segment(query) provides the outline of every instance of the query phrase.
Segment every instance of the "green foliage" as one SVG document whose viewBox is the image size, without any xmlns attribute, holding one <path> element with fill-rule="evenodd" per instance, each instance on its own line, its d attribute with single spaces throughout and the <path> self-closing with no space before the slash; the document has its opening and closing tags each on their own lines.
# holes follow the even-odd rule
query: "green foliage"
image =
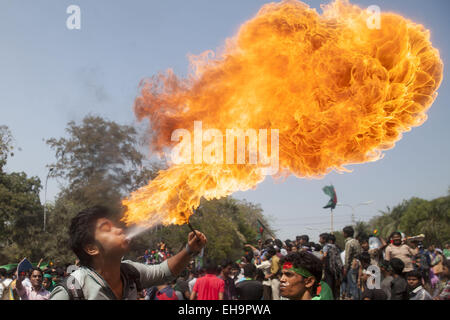
<svg viewBox="0 0 450 320">
<path fill-rule="evenodd" d="M 424 245 L 434 244 L 438 246 L 442 246 L 450 241 L 450 195 L 429 201 L 417 198 L 413 198 L 404 201 L 392 209 L 388 208 L 381 215 L 374 218 L 368 223 L 360 223 L 360 229 L 371 234 L 373 230 L 378 229 L 382 238 L 387 239 L 393 231 L 399 231 L 404 233 L 408 236 L 413 236 L 421 234 L 425 234 Z"/>
<path fill-rule="evenodd" d="M 14 149 L 13 144 L 13 137 L 8 127 L 4 125 L 0 125 L 0 170 L 6 163 L 6 159 L 7 161 L 8 156 L 14 156 L 13 149 Z"/>
<path fill-rule="evenodd" d="M 11 262 L 17 262 L 25 256 L 35 260 L 42 252 L 39 235 L 43 228 L 43 208 L 40 203 L 39 194 L 41 187 L 40 179 L 36 177 L 28 178 L 25 173 L 5 173 L 0 166 L 0 264 L 5 264 Z"/>
</svg>

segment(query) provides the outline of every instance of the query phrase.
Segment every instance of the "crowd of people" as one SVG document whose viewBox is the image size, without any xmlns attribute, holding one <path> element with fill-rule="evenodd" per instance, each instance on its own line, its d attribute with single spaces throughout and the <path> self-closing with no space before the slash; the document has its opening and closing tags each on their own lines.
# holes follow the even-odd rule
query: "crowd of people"
<svg viewBox="0 0 450 320">
<path fill-rule="evenodd" d="M 320 235 L 318 243 L 312 243 L 307 235 L 298 236 L 295 240 L 268 239 L 253 245 L 247 244 L 243 249 L 245 253 L 239 260 L 218 262 L 203 257 L 204 264 L 196 259 L 203 250 L 207 238 L 200 232 L 189 234 L 187 247 L 177 254 L 172 253 L 163 242 L 159 244 L 157 249 L 145 251 L 144 256 L 137 258 L 145 263 L 125 261 L 121 258 L 128 249 L 127 242 L 122 230 L 111 221 L 105 208 L 91 208 L 80 213 L 73 221 L 70 229 L 71 247 L 79 259 L 76 264 L 63 267 L 33 268 L 27 272 L 0 269 L 0 298 L 12 300 L 82 299 L 191 300 L 448 300 L 450 296 L 450 249 L 448 243 L 443 250 L 431 245 L 425 249 L 422 244 L 423 237 L 409 238 L 399 232 L 393 232 L 387 240 L 377 236 L 355 235 L 352 226 L 344 227 L 345 246 L 341 249 L 336 243 L 336 236 L 326 233 Z M 76 290 L 66 284 L 71 276 L 83 284 Z M 86 234 L 86 226 L 97 223 L 98 230 L 90 234 Z"/>
<path fill-rule="evenodd" d="M 307 235 L 298 236 L 295 241 L 274 239 L 269 239 L 264 242 L 260 240 L 256 246 L 246 245 L 246 254 L 236 262 L 227 261 L 218 266 L 212 261 L 208 261 L 204 268 L 184 273 L 177 281 L 149 289 L 142 299 L 169 300 L 190 299 L 213 300 L 350 300 L 448 300 L 450 296 L 450 249 L 448 243 L 443 250 L 431 245 L 426 249 L 422 246 L 422 237 L 406 238 L 401 232 L 393 232 L 387 241 L 381 237 L 360 235 L 355 239 L 353 228 L 349 226 L 343 229 L 345 240 L 345 248 L 338 248 L 334 234 L 320 234 L 319 243 L 310 242 Z"/>
</svg>

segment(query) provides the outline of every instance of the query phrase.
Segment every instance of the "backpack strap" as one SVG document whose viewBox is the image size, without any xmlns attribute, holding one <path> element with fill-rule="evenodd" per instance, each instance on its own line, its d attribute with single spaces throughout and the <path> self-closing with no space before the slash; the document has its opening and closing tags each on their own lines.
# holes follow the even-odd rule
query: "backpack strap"
<svg viewBox="0 0 450 320">
<path fill-rule="evenodd" d="M 64 278 L 55 288 L 59 286 L 63 288 L 68 294 L 69 298 L 69 300 L 86 300 L 84 296 L 84 295 L 83 291 L 80 286 L 75 285 L 75 283 L 76 279 L 72 276 L 71 276 Z"/>
<path fill-rule="evenodd" d="M 143 290 L 140 279 L 140 273 L 135 267 L 128 263 L 121 263 L 121 269 L 124 274 L 130 281 L 135 283 L 137 291 L 139 292 Z"/>
</svg>

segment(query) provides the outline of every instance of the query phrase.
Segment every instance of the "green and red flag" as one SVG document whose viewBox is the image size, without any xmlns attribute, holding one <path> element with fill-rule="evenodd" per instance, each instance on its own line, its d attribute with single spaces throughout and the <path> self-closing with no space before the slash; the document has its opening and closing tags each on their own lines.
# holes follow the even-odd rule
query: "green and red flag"
<svg viewBox="0 0 450 320">
<path fill-rule="evenodd" d="M 322 189 L 324 193 L 330 197 L 330 199 L 326 206 L 322 208 L 326 209 L 328 208 L 335 209 L 335 208 L 337 204 L 337 198 L 335 189 L 333 185 L 329 185 L 331 186 L 326 186 Z"/>
</svg>

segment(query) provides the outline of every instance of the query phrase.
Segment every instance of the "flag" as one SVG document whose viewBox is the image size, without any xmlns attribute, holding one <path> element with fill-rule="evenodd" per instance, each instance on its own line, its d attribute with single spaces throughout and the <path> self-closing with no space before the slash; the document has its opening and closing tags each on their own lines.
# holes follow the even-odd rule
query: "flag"
<svg viewBox="0 0 450 320">
<path fill-rule="evenodd" d="M 262 239 L 264 230 L 265 230 L 264 225 L 258 220 L 260 219 L 257 219 L 258 225 L 258 235 L 259 233 L 257 240 Z"/>
<path fill-rule="evenodd" d="M 324 193 L 330 197 L 330 199 L 327 205 L 324 207 L 322 208 L 326 209 L 328 208 L 335 209 L 335 208 L 337 204 L 337 198 L 335 190 L 333 185 L 329 185 L 331 186 L 326 186 L 322 189 Z"/>
</svg>

